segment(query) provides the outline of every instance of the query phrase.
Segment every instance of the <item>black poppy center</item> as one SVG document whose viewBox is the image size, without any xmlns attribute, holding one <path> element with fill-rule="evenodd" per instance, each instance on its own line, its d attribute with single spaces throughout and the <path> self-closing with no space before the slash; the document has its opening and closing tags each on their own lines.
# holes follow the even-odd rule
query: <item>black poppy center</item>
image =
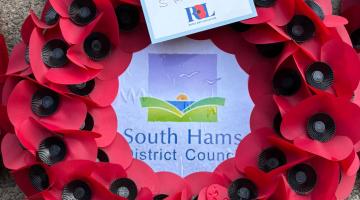
<svg viewBox="0 0 360 200">
<path fill-rule="evenodd" d="M 352 32 L 350 36 L 352 41 L 353 47 L 358 50 L 360 50 L 360 28 Z"/>
<path fill-rule="evenodd" d="M 332 138 L 335 134 L 335 130 L 336 128 L 334 120 L 328 115 L 324 113 L 319 113 L 314 115 L 308 120 L 307 127 L 307 132 L 308 136 L 314 140 L 316 140 L 322 142 L 327 142 L 332 139 Z"/>
<path fill-rule="evenodd" d="M 91 80 L 89 81 L 84 83 L 72 85 L 69 85 L 68 88 L 72 93 L 82 96 L 86 96 L 90 94 L 94 89 L 95 87 L 95 80 Z"/>
<path fill-rule="evenodd" d="M 68 61 L 66 54 L 67 52 L 68 46 L 63 40 L 55 39 L 53 40 L 51 40 L 45 44 L 42 50 L 42 59 L 45 64 L 49 67 L 52 68 L 56 68 L 64 66 Z"/>
<path fill-rule="evenodd" d="M 93 60 L 101 60 L 105 58 L 110 52 L 111 48 L 111 44 L 110 41 L 107 36 L 102 33 L 96 32 L 95 32 L 91 34 L 85 39 L 84 46 L 85 53 Z"/>
<path fill-rule="evenodd" d="M 306 16 L 300 15 L 295 15 L 289 23 L 289 24 L 286 25 L 286 31 L 291 38 L 297 42 L 300 43 L 304 42 L 314 37 L 316 28 L 314 23 L 313 23 L 311 19 Z"/>
<path fill-rule="evenodd" d="M 139 23 L 140 19 L 140 14 L 138 8 L 135 6 L 127 4 L 119 4 L 115 9 L 116 14 L 118 22 L 119 30 L 122 31 L 130 31 L 136 28 L 136 27 Z"/>
<path fill-rule="evenodd" d="M 57 137 L 49 137 L 42 141 L 39 146 L 37 153 L 38 156 L 41 161 L 48 165 L 52 165 L 61 161 L 64 160 L 67 152 L 66 146 L 64 142 L 61 138 Z"/>
<path fill-rule="evenodd" d="M 301 80 L 300 76 L 297 71 L 289 69 L 279 69 L 275 74 L 272 81 L 274 90 L 277 95 L 287 96 L 291 96 L 298 92 L 301 86 Z"/>
<path fill-rule="evenodd" d="M 287 162 L 285 154 L 279 149 L 275 147 L 270 147 L 261 152 L 258 159 L 258 167 L 265 172 L 269 172 L 283 165 Z"/>
<path fill-rule="evenodd" d="M 75 180 L 66 185 L 63 190 L 62 195 L 62 199 L 67 200 L 90 200 L 92 196 L 92 192 L 90 186 L 86 183 L 82 181 L 78 180 Z"/>
<path fill-rule="evenodd" d="M 44 19 L 46 24 L 48 25 L 52 25 L 56 24 L 59 18 L 59 16 L 57 12 L 52 8 L 54 7 L 50 7 L 46 12 Z"/>
<path fill-rule="evenodd" d="M 97 161 L 100 162 L 109 162 L 109 158 L 105 151 L 104 151 L 100 149 L 98 149 L 97 156 Z"/>
<path fill-rule="evenodd" d="M 135 183 L 130 179 L 126 178 L 122 178 L 113 182 L 110 187 L 110 190 L 112 193 L 129 200 L 135 200 L 135 199 L 137 195 L 137 187 Z"/>
<path fill-rule="evenodd" d="M 276 0 L 256 0 L 254 1 L 256 6 L 259 7 L 272 7 L 276 2 Z"/>
<path fill-rule="evenodd" d="M 153 200 L 163 200 L 167 198 L 169 196 L 165 194 L 159 194 L 155 196 L 154 196 Z"/>
<path fill-rule="evenodd" d="M 282 52 L 285 46 L 286 45 L 282 42 L 278 42 L 280 43 L 266 44 L 257 44 L 256 47 L 257 49 L 260 53 L 262 55 L 265 57 L 270 58 L 274 58 L 280 55 Z"/>
<path fill-rule="evenodd" d="M 44 89 L 45 90 L 39 90 L 32 96 L 31 107 L 33 113 L 38 116 L 43 117 L 49 116 L 53 114 L 57 111 L 59 105 L 60 99 L 58 94 L 52 91 Z"/>
<path fill-rule="evenodd" d="M 94 120 L 91 114 L 89 113 L 87 113 L 86 117 L 84 122 L 80 128 L 80 130 L 87 131 L 92 131 L 94 127 Z"/>
<path fill-rule="evenodd" d="M 305 77 L 308 84 L 316 88 L 323 90 L 325 90 L 332 86 L 334 79 L 334 75 L 333 71 L 329 65 L 325 63 L 321 62 L 315 62 L 308 67 L 306 71 Z"/>
<path fill-rule="evenodd" d="M 325 17 L 325 15 L 322 9 L 315 1 L 311 0 L 306 0 L 305 2 L 314 12 L 322 21 Z"/>
<path fill-rule="evenodd" d="M 38 165 L 33 165 L 29 170 L 29 178 L 32 185 L 37 191 L 42 191 L 48 188 L 49 186 L 49 178 L 46 171 L 42 166 Z"/>
<path fill-rule="evenodd" d="M 305 195 L 312 191 L 316 184 L 317 179 L 317 175 L 315 171 L 310 165 L 304 164 L 299 164 L 289 170 L 287 174 L 287 180 L 291 188 L 297 193 L 303 195 Z"/>
<path fill-rule="evenodd" d="M 248 179 L 244 178 L 240 178 L 231 183 L 231 184 L 228 189 L 228 194 L 231 200 L 247 200 L 256 199 L 257 195 L 258 197 L 258 192 L 257 187 L 253 182 Z"/>
<path fill-rule="evenodd" d="M 239 22 L 235 22 L 237 23 L 233 23 L 229 25 L 234 31 L 238 32 L 242 33 L 240 32 L 245 32 L 251 28 L 252 26 L 253 25 L 246 24 Z"/>
<path fill-rule="evenodd" d="M 84 26 L 88 24 L 95 19 L 97 11 L 96 6 L 92 0 L 74 0 L 70 6 L 69 11 L 69 15 L 71 20 L 76 24 L 80 26 Z"/>
</svg>

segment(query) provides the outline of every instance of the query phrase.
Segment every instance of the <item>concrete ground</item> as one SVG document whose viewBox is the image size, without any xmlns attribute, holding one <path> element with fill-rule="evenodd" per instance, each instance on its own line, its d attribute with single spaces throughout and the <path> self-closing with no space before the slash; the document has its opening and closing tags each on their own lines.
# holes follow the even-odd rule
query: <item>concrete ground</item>
<svg viewBox="0 0 360 200">
<path fill-rule="evenodd" d="M 19 31 L 22 23 L 24 19 L 28 14 L 30 9 L 35 9 L 38 13 L 46 0 L 0 0 L 0 33 L 5 34 L 6 38 L 9 49 L 12 49 L 14 45 L 20 40 L 20 36 Z M 24 197 L 15 184 L 11 179 L 7 170 L 1 167 L 0 174 L 0 200 L 17 200 L 24 199 Z M 360 193 L 359 188 L 360 180 L 358 180 L 352 195 L 350 199 L 355 200 L 360 200 Z M 335 10 L 338 10 L 339 6 L 339 0 L 332 0 L 335 6 Z"/>
</svg>

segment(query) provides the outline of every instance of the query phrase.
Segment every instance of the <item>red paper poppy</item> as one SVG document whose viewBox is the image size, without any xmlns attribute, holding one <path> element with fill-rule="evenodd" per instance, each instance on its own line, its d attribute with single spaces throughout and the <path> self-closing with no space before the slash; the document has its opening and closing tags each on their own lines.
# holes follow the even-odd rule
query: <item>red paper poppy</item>
<svg viewBox="0 0 360 200">
<path fill-rule="evenodd" d="M 340 182 L 338 186 L 335 194 L 337 199 L 342 200 L 348 199 L 346 198 L 349 197 L 355 184 L 356 178 L 356 174 L 350 176 L 346 175 L 347 174 L 342 171 L 341 170 L 340 177 Z"/>
<path fill-rule="evenodd" d="M 238 179 L 241 174 L 238 170 L 235 165 L 235 158 L 231 158 L 229 159 L 228 159 L 219 164 L 214 171 L 214 173 L 221 175 L 227 182 L 227 184 L 230 184 L 232 181 Z"/>
<path fill-rule="evenodd" d="M 349 22 L 346 26 L 347 29 L 349 33 L 354 49 L 359 53 L 360 53 L 360 23 L 358 19 L 360 18 L 360 12 L 359 14 L 360 4 L 356 4 L 343 11 L 342 16 L 346 17 L 349 21 Z"/>
<path fill-rule="evenodd" d="M 30 36 L 35 27 L 35 25 L 31 17 L 29 15 L 25 20 L 23 24 L 21 29 L 21 33 L 22 41 L 13 47 L 10 57 L 9 62 L 6 73 L 8 75 L 17 74 L 21 75 L 26 76 L 30 75 L 32 72 L 30 67 L 29 48 Z"/>
<path fill-rule="evenodd" d="M 29 46 L 30 62 L 36 80 L 43 84 L 47 82 L 50 82 L 58 84 L 78 84 L 86 82 L 92 79 L 100 73 L 101 68 L 89 68 L 82 66 L 78 66 L 67 57 L 70 51 L 69 46 L 63 39 L 60 32 L 56 29 L 49 29 L 44 35 L 41 29 L 36 28 L 32 33 Z"/>
<path fill-rule="evenodd" d="M 247 167 L 251 167 L 256 168 L 265 172 L 266 173 L 277 171 L 278 173 L 283 171 L 305 160 L 309 159 L 310 155 L 282 139 L 278 138 L 273 130 L 269 129 L 260 129 L 256 131 L 251 133 L 244 138 L 239 145 L 236 152 L 235 161 L 236 166 L 239 171 L 244 173 Z"/>
<path fill-rule="evenodd" d="M 110 1 L 96 0 L 92 1 L 70 0 L 49 0 L 54 9 L 60 16 L 60 28 L 65 40 L 70 44 L 77 44 L 81 42 L 86 36 L 97 24 L 102 17 L 108 13 L 113 13 L 112 7 Z"/>
<path fill-rule="evenodd" d="M 49 176 L 49 167 L 43 164 L 39 163 L 34 163 L 32 164 L 12 172 L 12 175 L 18 186 L 25 195 L 30 197 L 38 194 L 49 189 L 53 185 L 55 180 L 54 181 L 53 177 Z"/>
<path fill-rule="evenodd" d="M 92 178 L 97 181 L 111 192 L 114 196 L 119 197 L 126 199 L 140 199 L 140 197 L 147 197 L 146 199 L 152 198 L 152 191 L 154 188 L 154 184 L 157 184 L 157 180 L 155 175 L 153 171 L 144 163 L 134 160 L 130 168 L 126 172 L 120 165 L 116 165 L 108 163 L 97 163 L 94 171 L 91 175 Z M 143 173 L 142 179 L 136 175 L 132 174 L 134 170 L 139 170 Z"/>
<path fill-rule="evenodd" d="M 360 138 L 358 134 L 356 125 L 360 122 L 360 108 L 356 105 L 351 103 L 347 100 L 342 98 L 337 98 L 327 94 L 322 94 L 311 97 L 305 100 L 284 115 L 283 121 L 281 127 L 281 132 L 285 138 L 294 142 L 295 146 L 324 158 L 335 161 L 340 161 L 346 159 L 354 150 L 354 144 L 358 143 Z"/>
<path fill-rule="evenodd" d="M 24 167 L 32 165 L 36 163 L 36 157 L 28 151 L 23 147 L 18 139 L 15 134 L 7 133 L 4 137 L 1 144 L 2 159 L 5 167 L 11 170 L 18 170 Z"/>
<path fill-rule="evenodd" d="M 16 86 L 22 79 L 20 77 L 14 76 L 7 76 L 4 81 L 1 86 L 2 86 L 1 95 L 1 105 L 2 105 L 6 106 L 8 102 L 8 99 L 12 92 Z"/>
<path fill-rule="evenodd" d="M 131 61 L 132 55 L 131 53 L 127 53 L 122 50 L 119 34 L 119 30 L 111 27 L 117 27 L 116 16 L 112 9 L 111 4 L 110 7 L 106 6 L 107 10 L 103 14 L 95 26 L 88 30 L 80 42 L 70 47 L 67 55 L 70 60 L 78 65 L 86 68 L 101 69 L 100 73 L 96 76 L 100 79 L 105 80 L 115 79 L 124 72 Z M 105 0 L 100 2 L 106 2 Z M 68 30 L 67 28 L 62 30 Z"/>
<path fill-rule="evenodd" d="M 273 98 L 271 95 L 267 97 L 263 97 L 263 101 L 259 101 L 255 106 L 251 114 L 250 121 L 250 127 L 252 131 L 263 128 L 272 128 L 276 133 L 280 134 L 280 127 L 282 119 L 282 115 L 278 107 Z"/>
<path fill-rule="evenodd" d="M 350 98 L 352 97 L 354 91 L 359 83 L 360 75 L 360 61 L 355 51 L 347 44 L 339 40 L 330 40 L 323 45 L 321 49 L 321 56 L 319 60 L 313 59 L 299 51 L 294 54 L 295 60 L 300 69 L 302 75 L 311 89 L 316 93 L 328 92 L 336 96 L 342 96 Z M 343 52 L 340 54 L 337 52 Z"/>
<path fill-rule="evenodd" d="M 222 35 L 222 37 L 213 36 L 214 43 L 220 48 L 226 51 L 226 49 L 231 52 L 235 51 L 235 55 L 237 60 L 239 64 L 246 72 L 251 73 L 251 71 L 256 71 L 261 70 L 265 68 L 270 68 L 275 65 L 284 57 L 293 53 L 297 48 L 294 44 L 290 43 L 278 42 L 274 43 L 262 44 L 253 44 L 248 42 L 241 37 L 237 36 L 238 39 L 231 41 L 229 36 Z M 257 62 L 252 62 L 257 59 Z"/>
<path fill-rule="evenodd" d="M 247 199 L 265 199 L 272 195 L 277 187 L 279 180 L 279 176 L 274 176 L 270 174 L 267 174 L 255 168 L 249 167 L 245 168 L 245 173 L 240 173 L 236 167 L 236 162 L 235 158 L 226 160 L 222 163 L 215 169 L 214 173 L 219 174 L 227 180 L 225 187 L 227 187 L 228 194 L 231 198 L 229 199 L 236 199 L 241 197 Z M 213 194 L 214 188 L 209 190 Z M 222 194 L 224 188 L 221 188 Z M 215 187 L 218 188 L 219 186 Z"/>
<path fill-rule="evenodd" d="M 64 133 L 51 131 L 42 126 L 34 120 L 26 120 L 16 132 L 17 137 L 21 143 L 25 148 L 39 159 L 39 160 L 48 165 L 53 165 L 60 162 L 72 160 L 85 160 L 96 161 L 97 153 L 97 148 L 95 140 L 96 135 L 85 132 L 77 131 L 68 132 Z"/>
<path fill-rule="evenodd" d="M 254 2 L 256 6 L 256 9 L 258 16 L 244 21 L 244 23 L 253 24 L 260 24 L 266 22 L 270 22 L 276 25 L 281 26 L 282 26 L 289 22 L 293 16 L 295 12 L 295 1 L 297 0 L 280 0 L 276 1 L 270 0 L 269 1 L 255 0 Z"/>
<path fill-rule="evenodd" d="M 156 173 L 158 181 L 159 184 L 157 193 L 153 195 L 155 199 L 163 199 L 170 196 L 175 195 L 182 192 L 182 191 L 187 190 L 189 189 L 187 184 L 185 180 L 181 177 L 173 173 L 167 172 L 158 172 Z"/>
<path fill-rule="evenodd" d="M 83 83 L 71 85 L 64 85 L 52 84 L 48 86 L 59 92 L 64 93 L 75 96 L 86 102 L 88 104 L 96 106 L 105 107 L 111 105 L 118 93 L 119 87 L 119 80 L 118 78 L 107 80 L 102 80 L 98 78 L 93 79 Z"/>
<path fill-rule="evenodd" d="M 152 168 L 142 161 L 134 159 L 131 164 L 126 170 L 126 171 L 128 178 L 129 178 L 135 182 L 138 189 L 138 191 L 140 191 L 144 188 L 145 188 L 149 189 L 152 193 L 156 194 L 159 190 L 160 186 L 156 175 Z"/>
<path fill-rule="evenodd" d="M 287 42 L 294 42 L 308 54 L 318 58 L 322 44 L 328 40 L 331 36 L 330 32 L 325 26 L 321 20 L 307 5 L 304 1 L 300 0 L 296 0 L 296 10 L 295 14 L 289 23 L 284 26 L 278 27 L 272 24 L 268 25 L 271 25 L 273 30 L 269 32 L 269 27 L 264 25 L 259 25 L 244 33 L 243 35 L 246 40 L 251 43 L 258 44 L 270 43 Z M 260 35 L 261 33 L 261 37 L 257 37 Z"/>
<path fill-rule="evenodd" d="M 333 11 L 332 2 L 328 0 L 306 0 L 305 2 L 313 11 L 323 22 L 327 27 L 335 27 L 342 26 L 346 24 L 347 24 L 347 20 L 340 16 L 331 14 L 333 13 Z"/>
<path fill-rule="evenodd" d="M 76 161 L 72 161 L 62 162 L 51 167 L 49 171 L 50 177 L 52 177 L 56 180 L 51 188 L 48 190 L 43 191 L 43 192 L 32 197 L 29 199 L 49 199 L 46 197 L 51 197 L 50 199 L 92 199 L 96 200 L 109 199 L 117 199 L 124 200 L 121 198 L 117 198 L 106 188 L 95 180 L 90 177 L 91 173 L 95 170 L 95 163 L 90 161 L 84 161 L 78 160 Z"/>
<path fill-rule="evenodd" d="M 56 93 L 55 92 L 35 84 L 27 80 L 23 80 L 15 87 L 9 98 L 7 108 L 10 121 L 18 129 L 22 124 L 24 122 L 30 118 L 33 118 L 43 123 L 63 129 L 78 130 L 84 122 L 87 112 L 86 105 L 79 100 L 70 98 Z"/>
<path fill-rule="evenodd" d="M 114 5 L 118 23 L 120 42 L 120 46 L 123 50 L 123 51 L 131 53 L 136 52 L 145 48 L 150 44 L 150 37 L 147 28 L 146 23 L 142 9 L 139 1 L 119 0 L 114 3 Z"/>
<path fill-rule="evenodd" d="M 40 19 L 37 16 L 34 11 L 31 10 L 30 13 L 32 19 L 35 24 L 38 28 L 45 29 L 50 29 L 56 27 L 59 23 L 60 16 L 59 15 L 54 9 L 52 6 L 50 1 L 46 1 L 46 2 L 42 11 Z"/>
<path fill-rule="evenodd" d="M 110 145 L 114 141 L 117 134 L 117 119 L 116 114 L 114 110 L 111 106 L 102 108 L 98 107 L 94 107 L 88 106 L 86 117 L 84 121 L 78 131 L 92 133 L 96 136 L 95 140 L 98 147 L 106 147 Z M 59 132 L 71 132 L 73 131 L 65 130 L 60 128 L 49 126 L 45 124 L 49 129 Z"/>
<path fill-rule="evenodd" d="M 265 98 L 270 99 L 268 97 L 274 95 L 279 98 L 286 102 L 287 106 L 290 107 L 294 106 L 311 95 L 306 83 L 299 72 L 298 67 L 293 57 L 294 56 L 284 55 L 279 60 L 279 64 L 271 66 L 257 70 L 253 70 L 250 74 L 249 81 L 249 90 L 250 96 L 256 105 L 259 104 L 263 104 Z"/>
<path fill-rule="evenodd" d="M 283 199 L 302 199 L 306 200 L 315 199 L 335 199 L 335 193 L 337 189 L 339 181 L 340 174 L 339 165 L 335 162 L 330 161 L 317 157 L 310 160 L 299 164 L 289 169 L 284 173 L 283 178 L 284 183 L 281 190 L 277 191 L 282 193 L 277 195 Z"/>
<path fill-rule="evenodd" d="M 117 133 L 115 138 L 109 146 L 101 148 L 98 149 L 98 153 L 97 160 L 101 162 L 108 162 L 121 165 L 124 169 L 126 169 L 130 166 L 133 161 L 132 152 L 128 143 L 123 136 L 118 133 Z"/>
</svg>

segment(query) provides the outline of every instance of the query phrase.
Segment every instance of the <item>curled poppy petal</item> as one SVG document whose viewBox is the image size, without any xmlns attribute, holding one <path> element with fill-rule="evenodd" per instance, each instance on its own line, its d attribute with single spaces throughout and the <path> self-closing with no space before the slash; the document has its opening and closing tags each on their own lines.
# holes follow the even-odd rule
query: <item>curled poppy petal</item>
<svg viewBox="0 0 360 200">
<path fill-rule="evenodd" d="M 282 115 L 277 105 L 271 96 L 268 97 L 263 97 L 264 99 L 263 101 L 259 101 L 259 103 L 255 105 L 255 106 L 251 114 L 250 123 L 251 130 L 254 131 L 258 129 L 265 128 L 272 128 L 276 133 L 280 134 L 280 127 L 282 119 Z"/>
<path fill-rule="evenodd" d="M 10 56 L 9 62 L 9 66 L 7 69 L 6 74 L 9 75 L 23 72 L 30 67 L 29 62 L 29 54 L 25 53 L 29 50 L 26 44 L 24 43 L 19 43 L 14 47 Z"/>
<path fill-rule="evenodd" d="M 297 165 L 290 169 L 284 174 L 285 178 L 284 178 L 286 187 L 284 195 L 285 199 L 316 199 L 320 198 L 333 199 L 336 190 L 338 186 L 340 174 L 339 166 L 336 162 L 332 162 L 327 160 L 316 157 L 313 159 L 303 163 Z M 332 174 L 331 178 L 328 174 Z"/>
<path fill-rule="evenodd" d="M 143 49 L 150 44 L 150 37 L 147 28 L 143 12 L 140 5 L 132 2 L 129 3 L 125 1 L 121 1 L 115 5 L 115 11 L 117 19 L 119 31 L 120 43 L 121 48 L 126 52 L 132 53 Z"/>
<path fill-rule="evenodd" d="M 95 161 L 97 154 L 97 147 L 94 139 L 92 135 L 84 133 L 68 133 L 64 134 L 53 132 L 49 130 L 42 126 L 34 120 L 26 120 L 22 125 L 16 133 L 23 146 L 27 148 L 32 154 L 37 156 L 44 163 L 49 165 L 53 165 L 57 163 L 62 161 L 73 160 L 88 160 Z"/>
<path fill-rule="evenodd" d="M 129 145 L 123 136 L 122 136 L 118 133 L 115 138 L 113 142 L 108 146 L 107 147 L 99 148 L 98 153 L 98 160 L 102 162 L 109 162 L 121 165 L 124 169 L 127 169 L 131 164 L 133 160 L 132 155 L 132 153 Z"/>
<path fill-rule="evenodd" d="M 192 196 L 197 196 L 202 189 L 203 188 L 213 184 L 225 185 L 226 183 L 224 178 L 217 174 L 212 173 L 208 172 L 199 172 L 188 175 L 184 178 L 185 180 L 188 184 L 189 185 Z"/>
<path fill-rule="evenodd" d="M 188 185 L 186 183 L 184 179 L 177 175 L 173 173 L 167 172 L 157 172 L 156 175 L 158 179 L 158 183 L 159 183 L 157 194 L 154 194 L 159 197 L 162 196 L 170 196 L 180 192 L 184 190 L 184 189 L 188 189 Z"/>
<path fill-rule="evenodd" d="M 12 174 L 19 188 L 23 191 L 25 195 L 30 196 L 32 196 L 47 190 L 53 185 L 55 180 L 49 174 L 49 170 L 47 166 L 43 165 L 40 163 L 35 163 L 33 164 L 25 167 L 12 172 Z"/>
<path fill-rule="evenodd" d="M 335 194 L 337 199 L 345 199 L 349 196 L 352 191 L 353 188 L 355 184 L 356 179 L 356 175 L 355 174 L 351 176 L 346 175 L 345 173 L 341 172 L 340 177 L 340 182 L 337 189 Z"/>
<path fill-rule="evenodd" d="M 30 118 L 30 117 L 50 125 L 64 129 L 77 130 L 81 126 L 85 119 L 87 110 L 85 104 L 78 100 L 63 96 L 52 91 L 34 84 L 27 80 L 23 80 L 15 87 L 9 98 L 7 107 L 10 120 L 15 127 L 20 127 L 23 122 Z M 72 112 L 67 112 L 72 109 Z"/>
<path fill-rule="evenodd" d="M 235 159 L 235 163 L 238 170 L 244 173 L 247 167 L 251 167 L 256 168 L 263 171 L 267 173 L 273 171 L 282 171 L 304 160 L 308 159 L 309 155 L 292 145 L 280 139 L 275 142 L 270 138 L 276 135 L 271 129 L 260 129 L 256 131 L 251 133 L 242 140 L 237 149 Z M 242 153 L 246 150 L 246 154 Z"/>
<path fill-rule="evenodd" d="M 67 43 L 62 39 L 62 36 L 55 32 L 55 29 L 46 35 L 42 35 L 41 30 L 35 28 L 31 36 L 29 51 L 30 51 L 30 63 L 35 76 L 37 81 L 41 83 L 45 83 L 49 81 L 54 83 L 61 84 L 76 84 L 85 82 L 95 77 L 99 72 L 99 70 L 87 69 L 82 68 L 69 61 L 66 55 L 67 50 L 69 47 Z"/>
<path fill-rule="evenodd" d="M 354 126 L 360 118 L 359 119 L 360 112 L 359 107 L 343 98 L 338 98 L 325 94 L 321 95 L 316 95 L 305 100 L 292 109 L 284 116 L 282 125 L 281 126 L 281 132 L 286 139 L 293 140 L 295 145 L 305 150 L 331 160 L 344 160 L 353 150 L 354 146 L 359 140 Z M 337 148 L 341 146 L 343 148 Z"/>
<path fill-rule="evenodd" d="M 145 162 L 138 160 L 134 159 L 131 164 L 126 170 L 127 176 L 135 182 L 138 189 L 139 190 L 142 188 L 147 188 L 154 193 L 157 193 L 158 189 L 158 179 L 155 173 Z"/>
<path fill-rule="evenodd" d="M 4 137 L 1 144 L 2 159 L 5 167 L 12 170 L 17 170 L 24 167 L 29 166 L 35 163 L 36 163 L 36 159 L 34 155 L 33 155 L 23 147 L 22 148 L 21 144 L 17 138 L 16 135 L 8 133 Z"/>
<path fill-rule="evenodd" d="M 216 169 L 215 168 L 214 173 L 221 175 L 229 181 L 231 182 L 239 177 L 241 173 L 238 171 L 235 165 L 235 158 L 231 158 L 227 160 L 218 165 Z"/>
</svg>

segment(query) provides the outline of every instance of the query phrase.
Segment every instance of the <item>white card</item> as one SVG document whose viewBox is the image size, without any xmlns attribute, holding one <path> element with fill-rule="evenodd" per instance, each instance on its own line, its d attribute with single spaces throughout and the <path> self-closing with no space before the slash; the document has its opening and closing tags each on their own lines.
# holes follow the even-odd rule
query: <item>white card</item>
<svg viewBox="0 0 360 200">
<path fill-rule="evenodd" d="M 227 159 L 235 156 L 235 151 L 239 143 L 250 131 L 250 115 L 254 105 L 249 95 L 248 88 L 248 76 L 238 64 L 234 55 L 223 52 L 209 40 L 198 41 L 187 38 L 182 38 L 148 46 L 143 50 L 135 53 L 131 63 L 125 72 L 119 78 L 121 86 L 117 97 L 113 104 L 118 117 L 118 130 L 130 144 L 134 157 L 147 163 L 156 171 L 170 171 L 183 176 L 199 171 L 213 171 L 217 165 Z"/>
<path fill-rule="evenodd" d="M 177 38 L 218 27 L 254 17 L 258 16 L 257 15 L 253 0 L 176 0 L 141 0 L 142 5 L 152 43 L 156 43 Z"/>
</svg>

